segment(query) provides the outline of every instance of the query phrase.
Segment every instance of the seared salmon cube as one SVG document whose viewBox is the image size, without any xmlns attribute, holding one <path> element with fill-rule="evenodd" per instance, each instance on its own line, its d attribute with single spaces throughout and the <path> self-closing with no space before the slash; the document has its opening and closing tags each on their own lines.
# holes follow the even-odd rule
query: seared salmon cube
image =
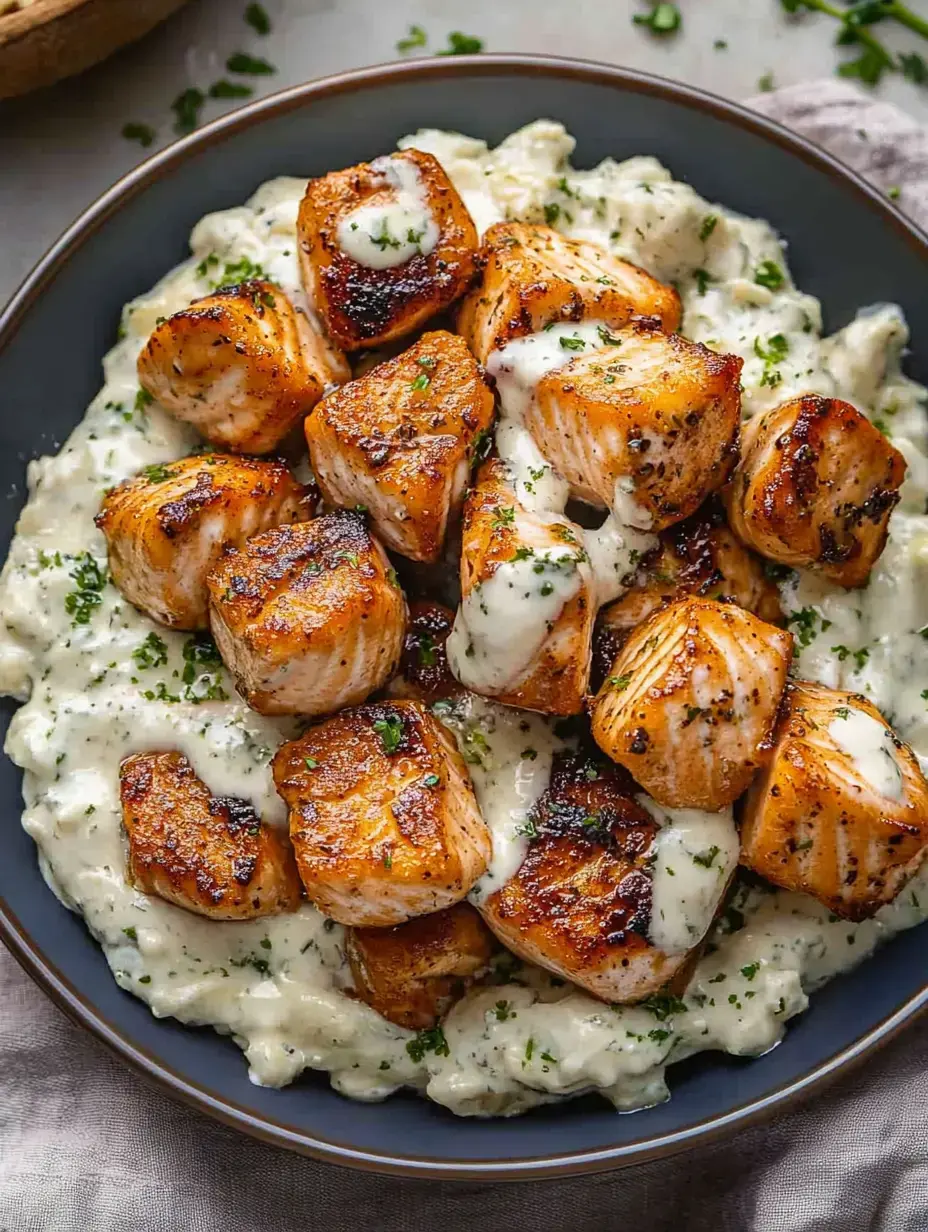
<svg viewBox="0 0 928 1232">
<path fill-rule="evenodd" d="M 178 629 L 204 629 L 208 627 L 207 577 L 227 546 L 238 546 L 261 530 L 311 517 L 315 501 L 312 492 L 299 483 L 283 463 L 215 454 L 203 454 L 147 467 L 137 476 L 114 487 L 105 498 L 96 522 L 107 540 L 109 564 L 114 581 L 127 600 L 160 623 Z"/>
<path fill-rule="evenodd" d="M 476 230 L 466 207 L 435 157 L 412 148 L 310 180 L 300 207 L 297 228 L 303 282 L 310 299 L 325 321 L 331 337 L 346 351 L 375 347 L 420 329 L 429 318 L 444 310 L 463 293 L 473 277 L 478 244 Z"/>
<path fill-rule="evenodd" d="M 486 437 L 493 420 L 494 400 L 483 373 L 460 338 L 442 331 L 424 334 L 408 351 L 379 365 L 323 400 L 306 419 L 305 428 L 313 470 L 327 503 L 343 507 L 366 506 L 377 534 L 386 546 L 412 559 L 433 562 L 440 556 L 449 522 L 459 514 L 475 450 Z"/>
<path fill-rule="evenodd" d="M 542 376 L 527 411 L 525 421 L 543 455 L 570 484 L 573 496 L 596 506 L 609 508 L 628 524 L 657 531 L 691 514 L 727 480 L 736 461 L 740 419 L 739 379 L 742 362 L 739 357 L 719 354 L 676 335 L 669 335 L 645 321 L 613 333 L 609 345 L 592 351 L 585 347 L 564 365 Z"/>
<path fill-rule="evenodd" d="M 346 949 L 356 992 L 363 1001 L 392 1023 L 416 1031 L 434 1027 L 480 974 L 486 971 L 495 948 L 494 940 L 475 909 L 464 901 L 437 912 L 415 918 L 389 928 L 351 928 L 346 934 Z"/>
<path fill-rule="evenodd" d="M 220 289 L 161 322 L 153 332 L 137 359 L 140 385 L 172 416 L 189 424 L 215 446 L 239 453 L 265 454 L 274 450 L 331 386 L 348 379 L 349 372 L 343 356 L 327 342 L 305 312 L 297 310 L 279 287 L 262 279 Z"/>
<path fill-rule="evenodd" d="M 300 739 L 284 745 L 275 756 L 273 768 L 278 790 L 290 810 L 290 830 L 300 874 L 308 895 L 324 914 L 344 924 L 368 927 L 387 927 L 452 906 L 462 900 L 487 867 L 491 852 L 490 835 L 478 809 L 467 769 L 449 733 L 419 701 L 399 700 L 347 709 L 310 728 Z"/>
<path fill-rule="evenodd" d="M 595 588 L 590 563 L 576 527 L 564 517 L 528 511 L 516 498 L 509 470 L 495 457 L 484 464 L 465 502 L 460 570 L 462 601 L 445 648 L 452 673 L 466 688 L 506 704 L 560 716 L 581 712 L 589 677 L 592 633 L 596 610 Z"/>
<path fill-rule="evenodd" d="M 124 824 L 128 840 L 128 881 L 141 892 L 155 895 L 189 911 L 217 920 L 245 920 L 298 909 L 302 890 L 287 834 L 260 820 L 248 800 L 213 795 L 184 756 L 176 751 L 132 754 L 120 764 L 120 788 Z"/>
<path fill-rule="evenodd" d="M 864 920 L 893 899 L 918 870 L 928 852 L 928 785 L 911 750 L 898 738 L 880 713 L 865 697 L 798 680 L 787 688 L 772 757 L 745 800 L 741 837 L 742 863 L 775 885 L 815 896 L 834 914 L 852 920 Z"/>
<path fill-rule="evenodd" d="M 481 363 L 513 339 L 534 333 L 557 321 L 597 320 L 609 327 L 620 328 L 636 316 L 655 317 L 666 331 L 677 330 L 682 310 L 677 292 L 634 265 L 615 257 L 595 243 L 567 238 L 548 225 L 508 222 L 492 225 L 484 236 L 481 252 L 482 276 L 459 307 L 457 328 Z"/>
<path fill-rule="evenodd" d="M 733 605 L 691 597 L 661 608 L 636 629 L 624 644 L 592 706 L 592 730 L 595 741 L 608 756 L 626 767 L 639 784 L 662 806 L 718 811 L 726 807 L 746 790 L 757 771 L 771 759 L 774 727 L 792 653 L 792 635 Z"/>
<path fill-rule="evenodd" d="M 867 418 L 847 402 L 806 394 L 751 419 L 744 427 L 741 459 L 726 493 L 730 524 L 741 540 L 765 556 L 784 565 L 813 568 L 846 588 L 863 585 L 886 543 L 890 516 L 900 497 L 899 492 L 906 470 L 906 459 Z"/>
<path fill-rule="evenodd" d="M 209 577 L 211 628 L 221 654 L 247 703 L 262 714 L 320 715 L 359 702 L 384 685 L 393 674 L 402 650 L 406 619 L 405 599 L 383 549 L 367 529 L 362 515 L 341 510 L 304 523 L 284 526 L 249 539 L 240 549 L 227 551 Z"/>
</svg>

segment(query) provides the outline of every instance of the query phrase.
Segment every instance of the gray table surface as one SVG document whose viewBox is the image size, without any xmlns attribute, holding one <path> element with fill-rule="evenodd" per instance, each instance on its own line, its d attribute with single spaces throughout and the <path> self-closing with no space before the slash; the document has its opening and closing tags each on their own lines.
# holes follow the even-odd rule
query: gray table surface
<svg viewBox="0 0 928 1232">
<path fill-rule="evenodd" d="M 148 123 L 160 130 L 155 148 L 171 140 L 170 101 L 188 85 L 207 86 L 222 74 L 225 57 L 239 48 L 265 56 L 279 69 L 274 76 L 250 79 L 261 94 L 344 69 L 398 58 L 396 44 L 413 22 L 422 25 L 437 50 L 455 28 L 484 39 L 487 50 L 546 52 L 607 60 L 674 77 L 735 99 L 749 96 L 766 73 L 780 86 L 827 75 L 844 54 L 833 48 L 834 22 L 810 13 L 799 22 L 786 19 L 778 0 L 679 0 L 685 23 L 680 34 L 659 40 L 631 22 L 632 13 L 647 12 L 646 0 L 264 0 L 274 26 L 268 37 L 258 37 L 242 20 L 246 0 L 192 0 L 188 7 L 140 43 L 80 77 L 24 99 L 0 105 L 0 303 L 5 301 L 44 250 L 86 205 L 141 158 L 144 152 L 119 134 L 128 119 Z M 928 123 L 928 92 L 896 76 L 880 87 L 880 94 Z M 911 46 L 914 34 L 887 32 L 887 42 Z M 203 118 L 216 116 L 231 105 L 210 102 Z M 915 0 L 914 8 L 928 11 L 928 0 Z M 719 38 L 728 42 L 725 51 L 713 47 Z"/>
</svg>

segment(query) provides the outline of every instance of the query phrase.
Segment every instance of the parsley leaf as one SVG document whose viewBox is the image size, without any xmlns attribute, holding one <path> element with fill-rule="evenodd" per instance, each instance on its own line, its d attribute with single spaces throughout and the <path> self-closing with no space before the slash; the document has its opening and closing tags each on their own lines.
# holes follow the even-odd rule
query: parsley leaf
<svg viewBox="0 0 928 1232">
<path fill-rule="evenodd" d="M 420 48 L 426 47 L 427 41 L 426 33 L 423 27 L 419 25 L 415 24 L 409 26 L 407 35 L 396 42 L 396 50 L 401 53 L 405 53 Z"/>
<path fill-rule="evenodd" d="M 450 1056 L 450 1050 L 445 1036 L 441 1025 L 432 1028 L 419 1031 L 414 1039 L 407 1041 L 406 1050 L 411 1059 L 416 1062 L 421 1062 L 427 1052 L 432 1052 L 437 1056 Z"/>
<path fill-rule="evenodd" d="M 276 73 L 276 68 L 263 58 L 255 57 L 243 52 L 239 52 L 231 55 L 226 62 L 226 70 L 232 73 L 247 75 L 270 75 Z"/>
<path fill-rule="evenodd" d="M 780 266 L 772 260 L 765 260 L 754 270 L 754 282 L 771 290 L 776 290 L 782 287 L 785 281 L 785 276 Z"/>
<path fill-rule="evenodd" d="M 448 56 L 472 54 L 480 53 L 484 48 L 484 43 L 482 39 L 464 34 L 459 31 L 452 31 L 448 37 L 448 47 L 436 53 L 441 56 Z"/>
<path fill-rule="evenodd" d="M 254 93 L 253 88 L 247 84 L 231 82 L 226 79 L 219 79 L 209 87 L 209 97 L 215 99 L 227 99 L 249 97 Z"/>
<path fill-rule="evenodd" d="M 271 29 L 271 21 L 266 11 L 260 3 L 250 3 L 245 10 L 244 19 L 258 34 L 263 36 L 269 34 Z"/>
<path fill-rule="evenodd" d="M 150 632 L 141 644 L 133 650 L 132 656 L 138 668 L 143 670 L 162 666 L 167 663 L 168 655 L 167 645 L 156 632 Z"/>
<path fill-rule="evenodd" d="M 632 19 L 634 24 L 645 26 L 655 35 L 665 36 L 677 31 L 682 26 L 682 17 L 676 4 L 672 3 L 661 2 L 652 4 L 652 10 L 647 14 L 635 14 Z"/>
<path fill-rule="evenodd" d="M 150 126 L 146 124 L 134 122 L 127 122 L 121 130 L 123 138 L 133 141 L 137 141 L 143 148 L 147 148 L 152 145 L 157 132 Z"/>
<path fill-rule="evenodd" d="M 402 740 L 404 732 L 404 725 L 403 720 L 398 714 L 392 714 L 383 719 L 375 720 L 372 726 L 374 731 L 379 735 L 384 753 L 390 756 L 396 753 Z"/>
<path fill-rule="evenodd" d="M 174 128 L 176 133 L 183 135 L 193 131 L 198 125 L 200 112 L 205 101 L 205 96 L 202 91 L 195 87 L 190 87 L 177 96 L 171 104 L 171 108 L 175 115 L 175 121 Z"/>
</svg>

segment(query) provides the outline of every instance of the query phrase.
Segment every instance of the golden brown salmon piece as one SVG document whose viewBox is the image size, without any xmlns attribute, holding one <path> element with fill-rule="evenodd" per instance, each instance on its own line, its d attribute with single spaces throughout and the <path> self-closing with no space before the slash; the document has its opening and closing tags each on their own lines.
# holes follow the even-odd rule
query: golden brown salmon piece
<svg viewBox="0 0 928 1232">
<path fill-rule="evenodd" d="M 598 690 L 629 633 L 659 608 L 690 595 L 734 603 L 770 623 L 779 624 L 783 619 L 777 586 L 766 573 L 764 561 L 742 545 L 728 528 L 721 503 L 714 496 L 693 515 L 661 532 L 659 545 L 641 559 L 632 586 L 621 598 L 599 612 L 594 633 L 593 687 Z"/>
<path fill-rule="evenodd" d="M 401 1027 L 418 1030 L 434 1027 L 479 975 L 486 971 L 496 945 L 476 910 L 463 901 L 447 909 L 416 918 L 390 928 L 351 928 L 346 934 L 346 949 L 356 991 L 362 1000 L 389 1021 Z"/>
<path fill-rule="evenodd" d="M 141 385 L 171 416 L 190 424 L 214 445 L 234 452 L 261 454 L 273 451 L 323 395 L 327 387 L 348 380 L 350 373 L 342 354 L 333 348 L 303 312 L 296 310 L 282 289 L 262 279 L 218 290 L 158 324 L 138 358 L 138 374 Z"/>
<path fill-rule="evenodd" d="M 339 510 L 308 522 L 278 528 L 249 539 L 240 550 L 229 550 L 209 576 L 211 628 L 221 654 L 249 705 L 263 714 L 321 715 L 362 701 L 392 677 L 402 649 L 406 618 L 405 599 L 384 551 L 366 527 L 362 514 Z"/>
<path fill-rule="evenodd" d="M 160 623 L 178 629 L 204 629 L 208 627 L 207 576 L 227 546 L 240 546 L 248 537 L 273 526 L 312 517 L 317 494 L 298 483 L 284 463 L 216 454 L 203 454 L 147 467 L 137 476 L 110 490 L 95 521 L 107 540 L 110 569 L 115 582 L 128 601 Z"/>
<path fill-rule="evenodd" d="M 409 615 L 399 672 L 387 688 L 391 697 L 412 698 L 429 704 L 435 701 L 460 695 L 464 690 L 452 674 L 448 665 L 445 644 L 454 622 L 454 612 L 441 604 L 426 600 L 416 600 L 409 604 Z"/>
<path fill-rule="evenodd" d="M 243 920 L 297 910 L 302 890 L 287 835 L 258 819 L 252 804 L 239 798 L 213 796 L 184 755 L 173 751 L 135 754 L 124 759 L 120 766 L 120 791 L 129 851 L 127 880 L 139 891 L 157 896 L 197 914 L 218 920 Z"/>
<path fill-rule="evenodd" d="M 449 523 L 459 512 L 476 448 L 488 435 L 494 415 L 494 399 L 483 373 L 461 339 L 442 330 L 425 334 L 404 353 L 383 363 L 324 399 L 306 419 L 305 429 L 313 470 L 327 503 L 336 507 L 365 506 L 384 545 L 414 560 L 432 562 L 440 557 Z"/>
<path fill-rule="evenodd" d="M 773 729 L 792 654 L 792 635 L 735 606 L 692 597 L 660 609 L 635 630 L 624 645 L 592 706 L 592 733 L 601 749 L 626 768 L 648 793 L 665 806 L 721 811 L 745 791 L 758 769 L 771 759 Z"/>
<path fill-rule="evenodd" d="M 513 339 L 534 333 L 557 321 L 598 320 L 615 329 L 625 325 L 635 316 L 656 317 L 664 330 L 677 330 L 682 312 L 678 293 L 636 266 L 612 256 L 607 250 L 591 242 L 568 239 L 549 226 L 516 222 L 495 223 L 485 232 L 481 254 L 483 275 L 461 304 L 456 327 L 479 360 L 485 364 L 490 354 Z"/>
<path fill-rule="evenodd" d="M 602 765 L 583 756 L 557 754 L 549 786 L 531 814 L 532 834 L 527 854 L 517 873 L 479 907 L 484 919 L 503 944 L 519 956 L 573 982 L 606 1002 L 623 1003 L 639 1001 L 662 989 L 687 960 L 687 952 L 670 956 L 655 948 L 648 940 L 652 903 L 650 856 L 659 825 L 634 799 L 634 784 L 620 767 Z"/>
<path fill-rule="evenodd" d="M 446 908 L 463 899 L 488 866 L 492 841 L 477 806 L 467 770 L 450 734 L 419 701 L 402 700 L 347 709 L 311 728 L 298 740 L 284 745 L 274 758 L 273 771 L 278 790 L 290 810 L 290 830 L 300 874 L 309 897 L 324 914 L 344 924 L 382 928 Z"/>
<path fill-rule="evenodd" d="M 517 501 L 507 467 L 496 458 L 484 464 L 465 502 L 460 570 L 462 599 L 446 649 L 452 673 L 465 687 L 506 704 L 563 716 L 581 711 L 589 677 L 592 631 L 596 610 L 593 578 L 588 558 L 572 524 L 566 518 L 528 511 Z"/>
<path fill-rule="evenodd" d="M 740 861 L 775 885 L 813 895 L 839 917 L 862 920 L 893 899 L 919 868 L 928 851 L 928 785 L 910 748 L 898 739 L 877 709 L 865 697 L 798 680 L 787 687 L 772 759 L 752 787 L 744 804 Z"/>
<path fill-rule="evenodd" d="M 668 335 L 646 321 L 613 333 L 614 345 L 580 355 L 542 377 L 526 414 L 526 424 L 546 458 L 571 485 L 572 495 L 593 505 L 615 509 L 622 521 L 657 531 L 687 516 L 726 481 L 736 460 L 740 418 L 739 378 L 743 360 L 735 356 L 721 355 L 676 335 Z"/>
<path fill-rule="evenodd" d="M 885 545 L 890 515 L 897 502 L 907 466 L 904 457 L 868 419 L 847 402 L 805 394 L 750 420 L 744 427 L 741 459 L 725 495 L 732 529 L 745 544 L 782 565 L 814 568 L 841 586 L 862 586 Z"/>
<path fill-rule="evenodd" d="M 310 180 L 300 207 L 297 229 L 303 284 L 310 299 L 325 320 L 329 333 L 346 352 L 374 347 L 413 332 L 463 294 L 474 274 L 478 242 L 476 230 L 466 207 L 435 157 L 414 149 L 407 149 Z"/>
</svg>

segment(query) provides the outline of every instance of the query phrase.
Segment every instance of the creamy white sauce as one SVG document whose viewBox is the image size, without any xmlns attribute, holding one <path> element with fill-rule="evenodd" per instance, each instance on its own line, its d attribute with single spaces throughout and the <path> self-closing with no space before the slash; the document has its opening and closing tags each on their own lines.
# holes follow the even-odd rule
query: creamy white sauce
<svg viewBox="0 0 928 1232">
<path fill-rule="evenodd" d="M 501 562 L 490 577 L 473 587 L 459 606 L 453 627 L 446 643 L 449 666 L 458 680 L 467 687 L 485 694 L 498 693 L 520 680 L 552 630 L 563 609 L 579 592 L 586 567 L 575 551 L 566 547 L 559 550 L 538 551 L 528 558 Z"/>
<path fill-rule="evenodd" d="M 549 783 L 553 756 L 557 750 L 565 747 L 564 741 L 555 736 L 551 722 L 539 715 L 496 704 L 473 694 L 453 702 L 437 702 L 433 708 L 438 717 L 454 731 L 462 754 L 469 767 L 479 806 L 492 838 L 492 858 L 487 871 L 470 892 L 470 900 L 478 904 L 502 886 L 518 870 L 527 852 L 531 830 L 530 812 Z"/>
<path fill-rule="evenodd" d="M 407 159 L 388 156 L 374 160 L 370 166 L 382 175 L 385 183 L 395 189 L 395 194 L 389 202 L 364 205 L 344 216 L 337 226 L 337 240 L 342 251 L 355 262 L 373 269 L 382 270 L 404 264 L 417 254 L 429 255 L 437 245 L 440 233 L 439 227 L 430 209 L 417 166 Z"/>
<path fill-rule="evenodd" d="M 136 408 L 135 355 L 157 320 L 187 305 L 247 258 L 301 302 L 294 224 L 304 181 L 284 178 L 263 186 L 247 206 L 208 216 L 194 229 L 191 258 L 125 311 L 126 336 L 105 359 L 105 386 L 58 456 L 29 465 L 29 498 L 0 581 L 0 688 L 25 701 L 8 732 L 7 752 L 24 769 L 25 825 L 36 841 L 45 878 L 65 903 L 82 913 L 120 984 L 162 1015 L 216 1027 L 243 1048 L 254 1081 L 279 1086 L 309 1067 L 328 1070 L 335 1088 L 355 1098 L 376 1100 L 410 1084 L 461 1115 L 509 1114 L 592 1088 L 627 1110 L 666 1099 L 665 1063 L 707 1048 L 754 1056 L 774 1045 L 811 990 L 870 954 L 877 944 L 928 915 L 928 867 L 872 920 L 849 925 L 804 895 L 741 889 L 733 909 L 713 930 L 680 1009 L 613 1008 L 516 962 L 498 985 L 467 994 L 443 1024 L 449 1054 L 406 1050 L 413 1038 L 349 996 L 342 933 L 306 904 L 295 914 L 247 923 L 216 924 L 127 887 L 117 785 L 118 762 L 136 748 L 168 745 L 184 752 L 215 793 L 242 795 L 270 820 L 283 819 L 267 761 L 290 729 L 244 708 L 221 670 L 184 684 L 184 636 L 156 629 L 106 584 L 85 625 L 73 625 L 65 604 L 81 552 L 105 561 L 104 542 L 91 523 L 105 489 L 144 466 L 182 456 L 196 440 L 156 406 Z M 565 233 L 594 240 L 683 287 L 686 335 L 743 355 L 747 414 L 803 389 L 836 391 L 886 426 L 913 466 L 885 550 L 866 589 L 847 593 L 804 573 L 791 576 L 781 587 L 789 611 L 810 610 L 793 632 L 812 626 L 807 644 L 798 646 L 797 674 L 866 693 L 928 764 L 926 643 L 919 631 L 928 624 L 928 544 L 925 391 L 900 374 L 899 359 L 907 334 L 898 309 L 883 306 L 823 340 L 817 302 L 792 288 L 780 243 L 770 227 L 709 204 L 648 157 L 576 173 L 567 162 L 574 143 L 559 125 L 544 120 L 514 135 L 493 152 L 474 139 L 431 132 L 405 141 L 437 154 L 481 227 L 508 216 L 541 220 L 546 205 L 557 204 Z M 494 843 L 493 863 L 476 895 L 505 882 L 524 856 L 527 814 L 547 783 L 551 756 L 560 743 L 544 719 L 473 701 L 467 714 L 442 716 L 457 730 Z M 166 663 L 142 668 L 132 655 L 155 631 L 166 645 Z M 499 433 L 510 467 L 532 454 L 514 424 Z M 755 343 L 780 333 L 788 340 L 787 357 L 776 365 L 755 355 Z M 764 261 L 777 262 L 785 281 L 775 292 L 753 281 Z M 599 541 L 612 536 L 614 573 L 633 549 L 617 541 L 630 532 L 599 529 Z M 198 697 L 221 687 L 228 700 L 167 702 L 158 693 L 181 696 L 189 686 Z M 559 510 L 554 481 L 544 476 L 541 509 Z M 700 268 L 712 278 L 700 294 Z"/>
<path fill-rule="evenodd" d="M 738 860 L 739 840 L 731 808 L 715 813 L 694 809 L 671 809 L 662 807 L 644 794 L 638 800 L 661 826 L 651 851 L 652 902 L 649 941 L 667 954 L 678 954 L 693 948 L 707 933 Z"/>
<path fill-rule="evenodd" d="M 898 758 L 892 732 L 874 717 L 855 707 L 848 706 L 845 713 L 836 717 L 829 723 L 828 732 L 835 744 L 851 758 L 856 772 L 880 795 L 899 802 L 903 795 L 903 774 Z"/>
</svg>

